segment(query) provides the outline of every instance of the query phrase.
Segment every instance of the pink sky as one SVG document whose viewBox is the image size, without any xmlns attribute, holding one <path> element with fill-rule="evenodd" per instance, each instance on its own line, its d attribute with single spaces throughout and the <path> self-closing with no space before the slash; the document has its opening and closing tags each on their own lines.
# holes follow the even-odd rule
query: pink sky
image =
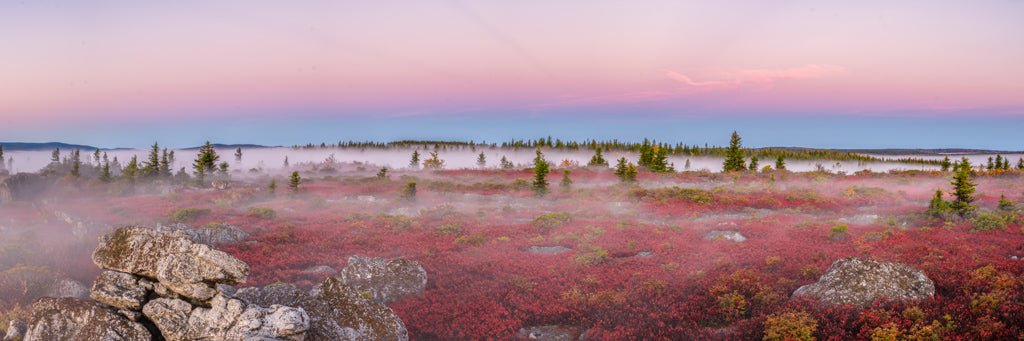
<svg viewBox="0 0 1024 341">
<path fill-rule="evenodd" d="M 632 2 L 618 1 L 431 1 L 311 2 L 246 1 L 135 3 L 104 1 L 60 2 L 32 1 L 0 3 L 0 121 L 10 127 L 53 121 L 105 120 L 246 115 L 283 116 L 309 111 L 338 116 L 372 113 L 394 115 L 440 115 L 456 112 L 519 112 L 536 114 L 616 108 L 664 113 L 787 112 L 812 115 L 884 115 L 911 112 L 921 115 L 968 115 L 973 109 L 997 116 L 1024 117 L 1024 3 L 1017 1 L 850 2 L 846 4 L 812 2 L 718 1 L 695 4 L 655 1 Z"/>
</svg>

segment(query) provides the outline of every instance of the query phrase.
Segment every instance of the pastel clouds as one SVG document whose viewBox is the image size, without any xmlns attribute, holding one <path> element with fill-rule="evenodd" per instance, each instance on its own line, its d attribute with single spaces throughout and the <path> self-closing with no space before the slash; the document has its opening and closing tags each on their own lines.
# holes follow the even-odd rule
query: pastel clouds
<svg viewBox="0 0 1024 341">
<path fill-rule="evenodd" d="M 666 76 L 682 84 L 683 89 L 717 90 L 732 89 L 750 85 L 763 86 L 771 86 L 780 81 L 816 79 L 846 75 L 846 69 L 840 66 L 821 64 L 810 64 L 804 66 L 776 69 L 763 68 L 759 69 L 745 69 L 732 71 L 724 73 L 717 79 L 705 80 L 696 80 L 685 74 L 671 70 L 664 71 Z"/>
</svg>

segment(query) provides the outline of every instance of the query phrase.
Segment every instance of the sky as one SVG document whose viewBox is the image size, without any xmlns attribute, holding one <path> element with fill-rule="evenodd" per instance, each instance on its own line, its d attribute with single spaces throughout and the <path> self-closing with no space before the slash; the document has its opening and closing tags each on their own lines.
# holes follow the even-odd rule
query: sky
<svg viewBox="0 0 1024 341">
<path fill-rule="evenodd" d="M 732 130 L 740 130 L 748 145 L 847 148 L 924 148 L 957 147 L 1024 150 L 1024 25 L 1024 1 L 600 1 L 258 1 L 0 1 L 0 141 L 60 141 L 108 147 L 141 147 L 157 141 L 173 146 L 192 146 L 204 141 L 285 145 L 337 140 L 448 139 L 498 140 L 544 137 L 636 139 L 650 137 L 671 142 L 724 144 Z"/>
</svg>

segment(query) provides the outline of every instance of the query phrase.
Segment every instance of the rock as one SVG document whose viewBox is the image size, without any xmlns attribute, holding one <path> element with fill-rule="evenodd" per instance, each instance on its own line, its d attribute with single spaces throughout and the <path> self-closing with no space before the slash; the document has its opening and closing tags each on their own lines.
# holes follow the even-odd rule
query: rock
<svg viewBox="0 0 1024 341">
<path fill-rule="evenodd" d="M 9 322 L 5 336 L 2 339 L 2 341 L 20 341 L 24 339 L 25 334 L 27 330 L 27 326 L 24 322 L 20 320 L 14 319 Z"/>
<path fill-rule="evenodd" d="M 641 251 L 636 254 L 636 257 L 644 258 L 648 258 L 653 256 L 653 253 L 650 251 Z"/>
<path fill-rule="evenodd" d="M 180 231 L 168 233 L 141 227 L 124 227 L 116 230 L 102 240 L 92 256 L 94 263 L 103 269 L 117 271 L 155 279 L 162 285 L 174 292 L 185 297 L 201 301 L 213 298 L 217 292 L 213 286 L 217 284 L 237 284 L 245 281 L 249 271 L 248 265 L 224 252 L 213 249 L 207 245 L 195 243 Z"/>
<path fill-rule="evenodd" d="M 62 278 L 53 283 L 51 287 L 48 291 L 45 296 L 50 297 L 59 297 L 82 298 L 88 297 L 89 289 L 79 281 L 66 278 Z"/>
<path fill-rule="evenodd" d="M 98 302 L 106 304 L 116 308 L 136 310 L 141 310 L 147 295 L 152 289 L 152 283 L 145 279 L 130 274 L 112 271 L 105 271 L 97 277 L 93 284 L 90 297 Z"/>
<path fill-rule="evenodd" d="M 351 256 L 348 261 L 348 265 L 342 270 L 338 278 L 343 283 L 361 292 L 369 292 L 375 302 L 382 303 L 392 302 L 403 296 L 421 293 L 425 288 L 427 281 L 427 272 L 418 262 L 406 259 L 393 259 L 373 258 L 357 256 Z"/>
<path fill-rule="evenodd" d="M 704 235 L 704 239 L 711 240 L 727 240 L 735 242 L 743 242 L 748 239 L 743 235 L 737 231 L 733 230 L 712 230 Z"/>
<path fill-rule="evenodd" d="M 332 276 L 338 274 L 337 270 L 329 266 L 325 265 L 315 265 L 317 266 L 312 266 L 301 271 L 300 273 L 306 275 L 311 275 Z"/>
<path fill-rule="evenodd" d="M 569 248 L 562 246 L 530 246 L 526 251 L 530 253 L 538 254 L 553 255 L 564 253 L 573 250 Z"/>
<path fill-rule="evenodd" d="M 807 297 L 815 299 L 829 305 L 840 305 L 845 304 L 866 306 L 878 299 L 907 300 L 928 299 L 933 297 L 935 290 L 934 282 L 921 271 L 899 263 L 888 263 L 869 259 L 851 258 L 836 260 L 818 282 L 802 286 L 793 293 L 794 297 Z"/>
<path fill-rule="evenodd" d="M 24 341 L 90 340 L 129 341 L 151 341 L 151 333 L 141 324 L 129 320 L 112 309 L 94 301 L 74 298 L 41 298 L 31 305 L 31 317 L 25 335 Z"/>
<path fill-rule="evenodd" d="M 156 230 L 162 232 L 169 232 L 180 231 L 186 234 L 190 240 L 196 243 L 211 245 L 236 243 L 244 241 L 248 237 L 248 233 L 232 225 L 224 224 L 212 224 L 201 227 L 193 228 L 188 225 L 180 223 L 166 225 L 157 223 Z"/>
<path fill-rule="evenodd" d="M 548 325 L 544 326 L 523 327 L 519 331 L 519 337 L 532 340 L 553 341 L 562 341 L 581 340 L 582 338 L 581 332 L 577 328 L 557 325 Z"/>
<path fill-rule="evenodd" d="M 199 307 L 194 308 L 188 303 L 179 299 L 158 298 L 147 303 L 142 313 L 153 322 L 166 340 L 170 341 L 183 340 L 289 340 L 300 341 L 306 339 L 306 333 L 309 328 L 309 317 L 303 309 L 276 305 L 266 308 L 217 294 L 210 302 L 210 308 Z"/>
<path fill-rule="evenodd" d="M 289 284 L 277 284 L 262 288 L 248 288 L 239 290 L 238 297 L 250 303 L 264 305 L 279 304 L 300 307 L 308 313 L 310 318 L 310 328 L 306 335 L 308 340 L 408 340 L 408 333 L 403 323 L 392 310 L 381 304 L 376 303 L 363 296 L 360 292 L 344 284 L 332 277 L 327 277 L 320 286 L 307 294 Z"/>
</svg>

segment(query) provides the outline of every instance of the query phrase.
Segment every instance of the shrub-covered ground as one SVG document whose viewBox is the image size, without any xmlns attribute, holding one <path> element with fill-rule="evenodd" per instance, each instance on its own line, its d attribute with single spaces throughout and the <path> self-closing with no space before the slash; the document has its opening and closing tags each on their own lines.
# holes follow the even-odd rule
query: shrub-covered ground
<svg viewBox="0 0 1024 341">
<path fill-rule="evenodd" d="M 101 231 L 108 226 L 181 222 L 196 227 L 212 224 L 232 224 L 251 234 L 244 242 L 219 246 L 253 266 L 247 285 L 264 285 L 281 281 L 308 287 L 321 280 L 303 270 L 322 264 L 341 270 L 350 255 L 409 258 L 422 264 L 429 274 L 426 291 L 389 304 L 406 323 L 413 339 L 462 339 L 513 338 L 522 326 L 563 325 L 584 331 L 588 339 L 871 339 L 1018 339 L 1024 337 L 1024 260 L 1024 234 L 1019 217 L 997 208 L 1000 194 L 1019 205 L 1024 194 L 1024 175 L 1013 173 L 977 175 L 980 210 L 1002 218 L 1005 226 L 978 232 L 970 220 L 930 218 L 923 213 L 936 189 L 950 190 L 949 173 L 921 172 L 846 175 L 782 172 L 734 174 L 695 172 L 660 174 L 641 172 L 635 184 L 621 184 L 610 170 L 572 169 L 570 187 L 559 187 L 560 170 L 552 171 L 550 194 L 539 198 L 532 195 L 530 170 L 391 171 L 389 178 L 377 178 L 372 170 L 343 170 L 305 173 L 298 192 L 289 191 L 285 175 L 278 175 L 276 193 L 269 192 L 270 175 L 237 175 L 230 189 L 198 189 L 175 185 L 138 184 L 134 192 L 102 183 L 66 181 L 59 192 L 38 203 L 13 203 L 0 206 L 0 271 L 1 318 L 22 314 L 18 307 L 32 302 L 31 277 L 8 273 L 33 271 L 68 277 L 89 284 L 97 272 L 88 257 Z M 828 307 L 789 297 L 797 287 L 814 282 L 834 260 L 851 256 L 901 262 L 922 270 L 937 284 L 935 299 L 917 302 L 878 302 L 870 307 Z M 746 241 L 704 238 L 713 230 L 740 232 Z M 572 250 L 559 254 L 530 253 L 531 246 L 561 246 Z M 55 210 L 72 217 L 89 232 L 75 236 L 67 219 L 56 217 Z M 415 199 L 406 198 L 407 183 L 417 182 Z"/>
</svg>

